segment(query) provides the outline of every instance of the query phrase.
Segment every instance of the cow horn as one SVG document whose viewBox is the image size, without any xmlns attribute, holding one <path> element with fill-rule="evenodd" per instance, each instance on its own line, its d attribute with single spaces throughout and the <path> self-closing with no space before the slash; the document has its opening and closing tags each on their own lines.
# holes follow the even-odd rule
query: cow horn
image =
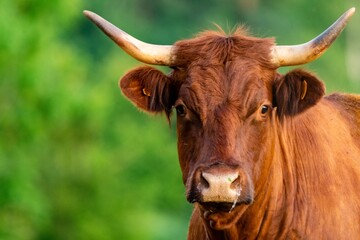
<svg viewBox="0 0 360 240">
<path fill-rule="evenodd" d="M 355 11 L 355 8 L 352 8 L 347 11 L 335 22 L 331 26 L 318 36 L 310 41 L 306 43 L 298 45 L 284 46 L 276 46 L 272 48 L 271 58 L 273 63 L 276 67 L 287 66 L 299 65 L 307 63 L 312 61 L 318 58 L 329 48 L 332 43 L 339 35 L 345 27 L 348 21 Z"/>
<path fill-rule="evenodd" d="M 149 44 L 141 41 L 133 37 L 115 26 L 95 13 L 85 10 L 83 14 L 93 22 L 109 37 L 119 46 L 130 55 L 140 61 L 145 63 L 157 65 L 172 66 L 174 63 L 174 58 L 172 54 L 173 46 L 171 45 L 159 45 Z"/>
</svg>

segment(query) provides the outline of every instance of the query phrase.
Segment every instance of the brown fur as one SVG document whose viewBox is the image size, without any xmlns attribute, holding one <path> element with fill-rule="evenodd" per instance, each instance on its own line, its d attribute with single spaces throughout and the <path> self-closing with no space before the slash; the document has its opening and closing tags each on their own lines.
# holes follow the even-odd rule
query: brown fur
<svg viewBox="0 0 360 240">
<path fill-rule="evenodd" d="M 130 72 L 121 80 L 121 87 L 124 94 L 141 109 L 150 112 L 166 112 L 169 117 L 171 107 L 175 106 L 178 113 L 177 120 L 178 144 L 179 159 L 189 202 L 194 202 L 194 211 L 190 222 L 188 239 L 360 239 L 360 192 L 358 188 L 360 181 L 360 97 L 352 95 L 344 95 L 336 94 L 324 97 L 324 87 L 322 82 L 314 75 L 303 70 L 295 70 L 284 75 L 279 75 L 269 61 L 269 52 L 274 43 L 272 39 L 260 39 L 244 35 L 244 31 L 240 29 L 230 36 L 226 36 L 222 33 L 207 32 L 193 39 L 176 42 L 176 65 L 168 76 L 150 67 L 141 67 Z M 228 166 L 238 171 L 242 181 L 244 193 L 230 213 L 202 203 L 200 193 L 197 189 L 199 171 L 219 165 Z M 268 106 L 270 111 L 263 113 L 263 106 Z M 302 90 L 304 80 L 307 84 L 306 91 Z"/>
</svg>

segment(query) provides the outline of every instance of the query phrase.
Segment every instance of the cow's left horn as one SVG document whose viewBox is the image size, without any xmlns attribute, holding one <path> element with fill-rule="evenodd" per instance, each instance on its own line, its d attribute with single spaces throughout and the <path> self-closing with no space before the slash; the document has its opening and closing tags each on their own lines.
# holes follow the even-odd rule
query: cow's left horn
<svg viewBox="0 0 360 240">
<path fill-rule="evenodd" d="M 312 61 L 318 58 L 329 48 L 332 43 L 339 35 L 345 27 L 348 21 L 355 11 L 355 8 L 352 8 L 347 11 L 334 23 L 327 29 L 317 37 L 306 43 L 300 45 L 284 46 L 277 46 L 273 47 L 271 55 L 272 61 L 275 67 L 288 66 L 299 65 L 307 63 Z"/>
<path fill-rule="evenodd" d="M 140 61 L 145 63 L 157 65 L 172 66 L 174 63 L 174 56 L 172 55 L 173 47 L 172 45 L 159 45 L 149 44 L 141 41 L 133 37 L 115 26 L 95 13 L 85 10 L 84 12 L 85 16 L 89 18 L 93 22 L 108 36 L 119 46 L 130 55 Z"/>
</svg>

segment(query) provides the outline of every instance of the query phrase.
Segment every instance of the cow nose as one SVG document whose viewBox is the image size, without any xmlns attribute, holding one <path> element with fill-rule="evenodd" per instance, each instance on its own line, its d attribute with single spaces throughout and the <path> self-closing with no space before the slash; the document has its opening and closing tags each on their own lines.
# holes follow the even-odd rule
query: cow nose
<svg viewBox="0 0 360 240">
<path fill-rule="evenodd" d="M 233 202 L 237 200 L 241 193 L 241 188 L 240 184 L 239 175 L 237 172 L 219 173 L 206 172 L 202 172 L 201 177 L 200 186 L 199 184 L 200 189 L 199 189 L 201 193 L 203 202 Z"/>
</svg>

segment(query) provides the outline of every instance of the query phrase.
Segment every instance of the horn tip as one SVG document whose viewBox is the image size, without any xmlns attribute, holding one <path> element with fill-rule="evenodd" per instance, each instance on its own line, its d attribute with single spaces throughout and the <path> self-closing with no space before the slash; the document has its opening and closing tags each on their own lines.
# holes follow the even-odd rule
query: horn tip
<svg viewBox="0 0 360 240">
<path fill-rule="evenodd" d="M 96 16 L 96 14 L 88 10 L 83 10 L 83 13 L 86 17 L 91 18 L 94 16 Z"/>
<path fill-rule="evenodd" d="M 88 10 L 83 10 L 83 14 L 86 16 L 90 15 L 92 12 Z"/>
<path fill-rule="evenodd" d="M 83 13 L 86 17 L 94 23 L 101 29 L 104 31 L 105 30 L 103 30 L 105 26 L 104 25 L 104 21 L 106 21 L 106 20 L 102 18 L 102 17 L 97 14 L 93 12 L 88 10 L 84 10 Z"/>
<path fill-rule="evenodd" d="M 348 16 L 351 16 L 355 13 L 356 9 L 357 8 L 353 7 L 349 9 L 346 13 Z"/>
</svg>

